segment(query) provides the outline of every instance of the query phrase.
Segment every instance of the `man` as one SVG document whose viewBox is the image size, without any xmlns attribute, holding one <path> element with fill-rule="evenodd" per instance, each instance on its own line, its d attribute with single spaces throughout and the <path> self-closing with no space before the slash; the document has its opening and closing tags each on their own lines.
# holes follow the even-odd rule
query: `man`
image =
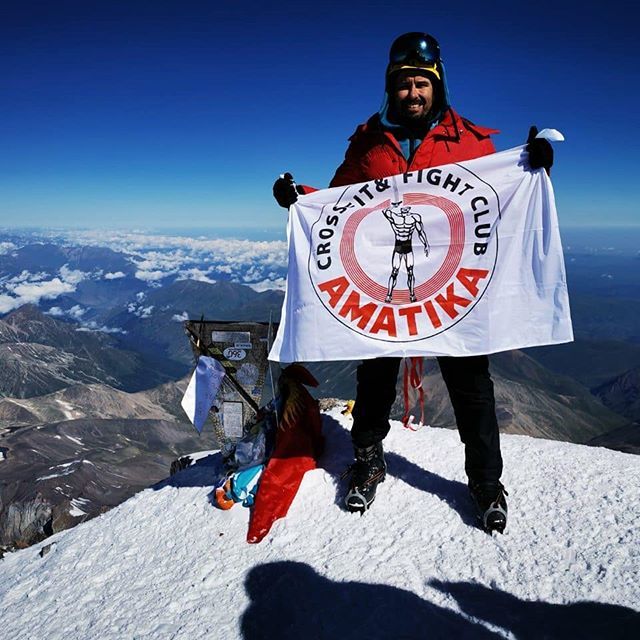
<svg viewBox="0 0 640 640">
<path fill-rule="evenodd" d="M 439 165 L 469 160 L 496 152 L 490 136 L 498 131 L 476 125 L 459 115 L 451 108 L 443 63 L 438 42 L 429 34 L 412 32 L 402 35 L 392 43 L 386 74 L 385 98 L 380 111 L 359 127 L 351 138 L 344 160 L 331 182 L 330 187 L 349 185 Z M 465 446 L 465 466 L 470 492 L 485 530 L 503 532 L 507 519 L 506 491 L 500 480 L 503 469 L 493 388 L 486 355 L 466 357 L 439 357 L 438 362 L 452 402 L 461 439 Z M 357 391 L 352 432 L 355 458 L 345 503 L 349 510 L 363 512 L 369 508 L 375 497 L 378 484 L 384 481 L 386 472 L 382 443 L 390 428 L 389 414 L 396 395 L 396 381 L 400 363 L 400 358 L 377 358 L 363 361 L 357 369 Z M 537 128 L 531 127 L 527 148 L 531 169 L 550 169 L 553 159 L 551 147 L 546 140 L 536 139 Z M 274 183 L 274 195 L 281 206 L 287 207 L 297 200 L 298 195 L 312 190 L 295 184 L 288 172 Z"/>
<path fill-rule="evenodd" d="M 396 285 L 399 271 L 402 262 L 404 262 L 407 273 L 407 282 L 409 291 L 410 301 L 415 303 L 416 299 L 414 291 L 415 277 L 413 272 L 414 268 L 414 260 L 412 244 L 412 236 L 415 229 L 423 245 L 426 258 L 429 254 L 429 246 L 420 215 L 416 213 L 410 213 L 411 207 L 400 207 L 399 211 L 394 211 L 393 207 L 399 207 L 403 202 L 392 203 L 392 208 L 385 209 L 382 213 L 390 223 L 395 235 L 395 243 L 392 258 L 392 269 L 388 284 L 388 290 L 384 301 L 389 304 L 392 300 L 393 291 Z"/>
</svg>

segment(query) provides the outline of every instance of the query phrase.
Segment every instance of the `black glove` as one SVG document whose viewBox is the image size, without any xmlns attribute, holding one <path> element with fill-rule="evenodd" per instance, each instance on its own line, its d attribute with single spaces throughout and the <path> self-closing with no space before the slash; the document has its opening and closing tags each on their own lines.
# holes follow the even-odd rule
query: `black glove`
<svg viewBox="0 0 640 640">
<path fill-rule="evenodd" d="M 280 176 L 275 182 L 273 186 L 273 195 L 280 206 L 288 209 L 292 204 L 296 202 L 298 198 L 298 194 L 302 195 L 304 192 L 303 188 L 295 184 L 293 177 L 290 173 L 287 172 Z"/>
<path fill-rule="evenodd" d="M 553 150 L 551 144 L 545 139 L 536 137 L 538 130 L 536 126 L 531 126 L 527 142 L 528 143 L 525 149 L 529 155 L 529 167 L 534 170 L 543 167 L 549 175 L 550 169 L 553 164 Z"/>
</svg>

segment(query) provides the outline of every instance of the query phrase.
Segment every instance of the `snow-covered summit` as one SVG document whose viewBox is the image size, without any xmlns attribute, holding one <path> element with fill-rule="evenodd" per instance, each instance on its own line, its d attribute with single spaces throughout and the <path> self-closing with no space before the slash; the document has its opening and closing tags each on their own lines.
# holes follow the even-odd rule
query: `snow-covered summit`
<svg viewBox="0 0 640 640">
<path fill-rule="evenodd" d="M 43 638 L 73 640 L 106 639 L 359 638 L 636 638 L 640 623 L 640 457 L 602 449 L 512 435 L 503 436 L 504 482 L 509 492 L 510 519 L 505 535 L 492 537 L 477 528 L 466 490 L 462 446 L 455 431 L 426 428 L 414 433 L 396 424 L 385 442 L 389 473 L 370 512 L 361 517 L 342 510 L 340 475 L 351 460 L 347 420 L 336 409 L 323 416 L 327 447 L 319 468 L 307 474 L 286 519 L 277 522 L 262 544 L 245 543 L 249 512 L 240 505 L 225 513 L 213 508 L 210 498 L 218 457 L 213 454 L 154 488 L 143 491 L 104 515 L 60 533 L 35 546 L 6 556 L 0 563 L 0 624 L 3 639 Z"/>
</svg>

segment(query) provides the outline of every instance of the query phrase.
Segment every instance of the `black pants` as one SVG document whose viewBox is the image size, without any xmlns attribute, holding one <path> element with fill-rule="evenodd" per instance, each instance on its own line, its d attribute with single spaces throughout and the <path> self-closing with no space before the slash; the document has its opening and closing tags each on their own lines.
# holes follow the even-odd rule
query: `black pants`
<svg viewBox="0 0 640 640">
<path fill-rule="evenodd" d="M 469 478 L 478 481 L 496 481 L 500 478 L 503 466 L 500 450 L 498 425 L 495 413 L 495 403 L 493 385 L 489 372 L 489 363 L 487 355 L 466 357 L 439 357 L 438 362 L 451 399 L 461 440 L 465 446 L 465 470 Z M 396 396 L 396 384 L 401 358 L 377 358 L 361 362 L 357 371 L 357 395 L 353 413 L 354 421 L 351 434 L 355 446 L 366 447 L 383 440 L 390 430 L 389 415 Z"/>
</svg>

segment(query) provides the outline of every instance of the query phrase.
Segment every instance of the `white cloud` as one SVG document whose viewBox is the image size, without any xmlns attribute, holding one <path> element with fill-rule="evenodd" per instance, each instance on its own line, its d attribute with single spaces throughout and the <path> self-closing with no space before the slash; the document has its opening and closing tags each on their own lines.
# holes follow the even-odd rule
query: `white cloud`
<svg viewBox="0 0 640 640">
<path fill-rule="evenodd" d="M 9 253 L 14 250 L 17 249 L 17 245 L 11 242 L 0 242 L 0 255 Z"/>
<path fill-rule="evenodd" d="M 75 285 L 70 283 L 63 282 L 57 277 L 49 281 L 26 282 L 14 283 L 6 286 L 12 295 L 0 294 L 0 313 L 6 313 L 25 304 L 38 304 L 41 299 L 53 299 L 64 293 L 70 293 L 75 291 Z"/>
<path fill-rule="evenodd" d="M 112 334 L 120 333 L 121 334 L 127 334 L 128 332 L 120 328 L 114 327 L 110 327 L 103 325 L 99 325 L 94 321 L 90 321 L 77 328 L 76 331 L 93 332 L 100 332 Z"/>
<path fill-rule="evenodd" d="M 18 283 L 27 282 L 35 282 L 43 280 L 51 276 L 46 272 L 40 272 L 32 273 L 27 270 L 23 270 L 20 274 L 13 277 L 9 279 L 5 283 L 8 289 L 14 288 L 11 285 Z"/>
<path fill-rule="evenodd" d="M 211 270 L 211 268 L 205 271 L 195 267 L 190 269 L 180 271 L 178 275 L 177 280 L 192 280 L 210 283 L 212 284 L 217 281 L 208 277 L 208 274 Z"/>
<path fill-rule="evenodd" d="M 112 280 L 121 278 L 125 277 L 125 272 L 124 274 L 122 271 L 112 272 L 111 272 L 104 274 L 104 279 L 108 280 Z"/>
<path fill-rule="evenodd" d="M 65 311 L 61 308 L 56 306 L 53 306 L 47 313 L 47 314 L 55 317 L 61 317 L 65 315 Z"/>
<path fill-rule="evenodd" d="M 118 327 L 110 327 L 98 324 L 95 320 L 83 321 L 82 317 L 88 311 L 77 304 L 69 309 L 63 309 L 60 307 L 52 307 L 46 313 L 57 318 L 70 318 L 81 324 L 75 331 L 83 331 L 107 333 L 120 333 L 125 334 L 128 332 Z"/>
<path fill-rule="evenodd" d="M 281 271 L 286 267 L 287 255 L 287 246 L 285 241 L 254 241 L 245 239 L 227 238 L 212 239 L 125 232 L 91 231 L 71 231 L 65 233 L 65 239 L 80 244 L 95 246 L 107 246 L 113 250 L 127 254 L 140 271 L 173 271 L 177 269 L 208 262 L 219 268 L 230 269 L 235 271 L 240 267 L 245 268 L 252 264 L 259 264 Z"/>
<path fill-rule="evenodd" d="M 151 316 L 151 313 L 155 305 L 152 305 L 145 307 L 142 305 L 137 305 L 134 303 L 129 303 L 127 306 L 127 311 L 135 315 L 140 318 L 147 318 Z"/>
<path fill-rule="evenodd" d="M 69 269 L 67 263 L 59 269 L 59 273 L 63 281 L 72 284 L 77 284 L 90 277 L 90 274 L 79 270 L 75 270 Z"/>
<path fill-rule="evenodd" d="M 183 322 L 189 320 L 189 316 L 187 312 L 183 310 L 182 314 L 175 314 L 172 316 L 172 320 L 178 322 Z"/>
<path fill-rule="evenodd" d="M 38 301 L 42 298 L 47 299 L 52 299 L 64 293 L 69 293 L 75 291 L 75 285 L 71 283 L 61 281 L 60 278 L 56 277 L 49 281 L 30 282 L 20 283 L 12 288 L 12 292 L 17 296 L 34 303 Z"/>
<path fill-rule="evenodd" d="M 20 302 L 11 296 L 4 294 L 0 294 L 0 313 L 4 314 L 20 306 Z"/>
<path fill-rule="evenodd" d="M 251 265 L 245 272 L 242 277 L 242 279 L 245 283 L 254 282 L 260 277 L 262 273 L 261 269 L 259 265 Z"/>
<path fill-rule="evenodd" d="M 56 317 L 68 317 L 80 323 L 80 326 L 76 328 L 76 331 L 93 332 L 102 332 L 112 334 L 118 333 L 126 335 L 127 331 L 116 327 L 109 327 L 105 325 L 99 325 L 95 320 L 87 321 L 83 321 L 82 318 L 87 310 L 78 305 L 76 305 L 66 310 L 62 309 L 61 307 L 55 306 L 50 309 L 46 314 Z"/>
<path fill-rule="evenodd" d="M 136 271 L 135 276 L 137 278 L 144 281 L 156 281 L 162 279 L 171 273 L 165 273 L 161 271 L 157 270 L 155 271 Z"/>
<path fill-rule="evenodd" d="M 74 305 L 74 306 L 70 308 L 67 312 L 70 318 L 71 317 L 79 320 L 86 312 L 86 309 L 84 309 L 78 305 Z"/>
<path fill-rule="evenodd" d="M 65 310 L 57 306 L 52 307 L 46 314 L 56 317 L 69 317 L 76 320 L 80 321 L 82 317 L 86 313 L 86 309 L 84 309 L 80 305 L 76 305 L 66 310 Z"/>
<path fill-rule="evenodd" d="M 251 283 L 247 286 L 258 292 L 261 292 L 269 290 L 277 290 L 284 291 L 286 287 L 286 278 L 278 278 L 271 280 L 265 280 L 261 282 L 255 283 Z"/>
<path fill-rule="evenodd" d="M 285 241 L 256 241 L 234 238 L 214 238 L 161 235 L 148 234 L 141 231 L 131 232 L 94 230 L 80 231 L 48 232 L 48 241 L 57 241 L 69 245 L 75 245 L 107 247 L 126 256 L 135 268 L 135 277 L 144 282 L 151 288 L 161 287 L 168 279 L 190 279 L 211 282 L 221 278 L 262 288 L 268 286 L 264 281 L 273 281 L 273 287 L 280 288 L 279 281 L 286 276 L 287 246 Z M 80 277 L 81 271 L 74 277 L 68 271 L 60 274 L 64 282 L 73 282 Z M 103 277 L 108 280 L 126 276 L 124 272 L 106 273 Z M 94 273 L 84 277 L 97 277 Z"/>
</svg>

